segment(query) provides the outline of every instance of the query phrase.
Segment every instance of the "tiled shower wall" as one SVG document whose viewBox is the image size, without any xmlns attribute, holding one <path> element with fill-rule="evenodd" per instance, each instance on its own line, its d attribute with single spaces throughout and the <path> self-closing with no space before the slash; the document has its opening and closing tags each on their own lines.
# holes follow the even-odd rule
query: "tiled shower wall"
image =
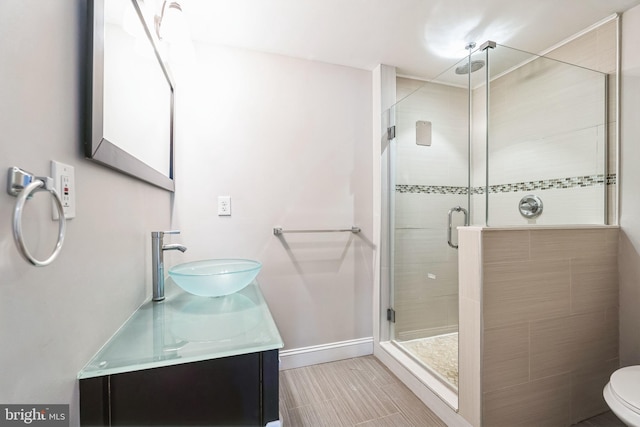
<svg viewBox="0 0 640 427">
<path fill-rule="evenodd" d="M 615 223 L 616 150 L 615 135 L 616 21 L 610 21 L 546 55 L 566 63 L 539 58 L 491 81 L 489 145 L 489 207 L 488 224 L 493 226 L 539 224 L 592 224 Z M 485 220 L 485 120 L 485 85 L 475 89 L 473 95 L 473 186 L 480 190 L 473 198 L 474 213 L 473 223 L 482 224 Z M 534 194 L 540 197 L 544 204 L 544 213 L 536 219 L 526 219 L 518 213 L 518 201 L 527 194 Z M 501 49 L 500 55 L 519 55 L 507 48 L 497 46 L 495 54 Z M 604 166 L 605 138 L 608 138 L 608 171 Z M 605 200 L 609 205 L 605 218 Z M 608 82 L 608 97 L 605 87 Z"/>
<path fill-rule="evenodd" d="M 474 425 L 478 425 L 480 407 L 483 426 L 539 425 L 550 426 L 567 426 L 607 410 L 602 391 L 610 375 L 618 366 L 618 284 L 617 261 L 618 228 L 603 227 L 506 229 L 472 227 L 461 230 L 460 270 L 461 280 L 460 361 L 460 412 Z M 482 346 L 466 347 L 472 341 L 482 342 Z"/>
<path fill-rule="evenodd" d="M 617 200 L 616 196 L 618 183 L 617 148 L 616 140 L 617 136 L 617 110 L 618 100 L 616 87 L 618 78 L 617 71 L 617 42 L 618 20 L 612 20 L 592 30 L 547 54 L 548 57 L 598 71 L 606 74 L 608 82 L 607 116 L 608 126 L 608 144 L 607 217 L 607 224 L 617 224 Z"/>
</svg>

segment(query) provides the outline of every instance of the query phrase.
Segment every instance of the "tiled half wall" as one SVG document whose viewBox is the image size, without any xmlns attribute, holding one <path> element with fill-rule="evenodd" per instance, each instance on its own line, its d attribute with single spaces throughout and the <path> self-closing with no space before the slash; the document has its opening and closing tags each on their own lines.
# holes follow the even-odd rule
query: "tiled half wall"
<svg viewBox="0 0 640 427">
<path fill-rule="evenodd" d="M 497 426 L 532 425 L 567 426 L 607 410 L 602 391 L 610 375 L 619 366 L 618 345 L 618 281 L 617 264 L 618 228 L 601 226 L 597 227 L 507 229 L 468 227 L 460 230 L 460 413 L 474 425 Z"/>
</svg>

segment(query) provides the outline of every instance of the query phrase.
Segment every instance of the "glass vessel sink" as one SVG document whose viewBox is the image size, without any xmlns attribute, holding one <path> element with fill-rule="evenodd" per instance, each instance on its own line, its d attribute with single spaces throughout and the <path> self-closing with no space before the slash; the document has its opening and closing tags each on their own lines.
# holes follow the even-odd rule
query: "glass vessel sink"
<svg viewBox="0 0 640 427">
<path fill-rule="evenodd" d="M 179 264 L 169 269 L 168 273 L 175 283 L 189 293 L 200 296 L 217 297 L 232 294 L 241 290 L 254 280 L 262 266 L 260 262 L 242 259 L 212 259 Z"/>
</svg>

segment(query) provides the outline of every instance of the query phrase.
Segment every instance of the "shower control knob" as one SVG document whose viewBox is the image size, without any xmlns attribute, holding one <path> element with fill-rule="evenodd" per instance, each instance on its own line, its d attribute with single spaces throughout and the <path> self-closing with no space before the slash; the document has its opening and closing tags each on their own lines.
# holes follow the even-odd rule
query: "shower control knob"
<svg viewBox="0 0 640 427">
<path fill-rule="evenodd" d="M 543 204 L 540 198 L 534 195 L 527 195 L 520 200 L 519 204 L 519 208 L 520 214 L 524 217 L 529 219 L 537 217 L 542 214 L 543 208 Z"/>
</svg>

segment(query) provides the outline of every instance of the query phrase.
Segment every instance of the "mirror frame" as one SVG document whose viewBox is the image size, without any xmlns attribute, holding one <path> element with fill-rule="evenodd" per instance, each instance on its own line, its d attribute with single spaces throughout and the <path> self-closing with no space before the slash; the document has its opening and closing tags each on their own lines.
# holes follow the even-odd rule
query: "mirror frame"
<svg viewBox="0 0 640 427">
<path fill-rule="evenodd" d="M 87 97 L 86 101 L 87 119 L 84 146 L 84 151 L 86 158 L 171 192 L 175 192 L 174 171 L 174 97 L 175 85 L 159 53 L 158 47 L 146 22 L 137 0 L 131 0 L 146 35 L 153 47 L 158 62 L 170 88 L 170 111 L 169 140 L 170 160 L 168 176 L 153 168 L 107 139 L 104 135 L 103 122 L 104 104 L 104 66 L 105 2 L 110 0 L 89 0 L 87 9 L 88 13 L 88 44 Z"/>
</svg>

